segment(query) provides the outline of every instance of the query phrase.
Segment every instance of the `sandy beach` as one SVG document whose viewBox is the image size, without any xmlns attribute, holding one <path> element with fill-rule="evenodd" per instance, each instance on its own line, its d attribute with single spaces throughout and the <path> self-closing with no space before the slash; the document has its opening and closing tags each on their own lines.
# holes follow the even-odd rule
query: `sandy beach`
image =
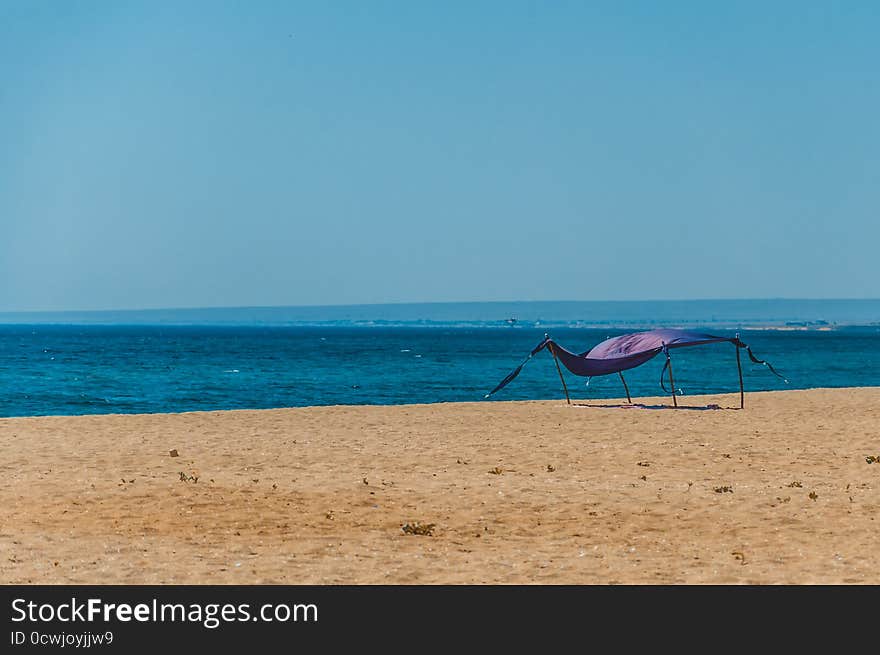
<svg viewBox="0 0 880 655">
<path fill-rule="evenodd" d="M 738 395 L 685 396 L 678 410 L 662 408 L 669 398 L 640 399 L 645 407 L 623 407 L 614 401 L 534 401 L 395 406 L 352 406 L 172 414 L 0 419 L 0 583 L 430 583 L 880 583 L 880 463 L 867 460 L 880 455 L 880 387 L 756 393 L 747 394 L 745 411 L 738 411 Z M 405 534 L 405 525 L 431 534 Z"/>
</svg>

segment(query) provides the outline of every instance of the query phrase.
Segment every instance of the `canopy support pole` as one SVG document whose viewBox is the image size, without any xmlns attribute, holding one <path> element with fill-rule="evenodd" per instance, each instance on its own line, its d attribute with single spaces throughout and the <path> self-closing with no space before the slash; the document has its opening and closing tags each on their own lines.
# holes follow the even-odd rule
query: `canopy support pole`
<svg viewBox="0 0 880 655">
<path fill-rule="evenodd" d="M 553 357 L 560 379 L 562 383 L 568 405 L 572 404 L 571 403 L 567 386 L 562 373 L 555 350 L 552 344 L 548 344 L 548 348 Z"/>
<path fill-rule="evenodd" d="M 736 350 L 736 358 L 738 370 L 740 393 L 740 409 L 744 409 L 744 390 L 742 369 L 741 365 L 740 348 L 739 346 L 735 344 Z M 738 333 L 736 337 L 738 341 Z"/>
<path fill-rule="evenodd" d="M 619 375 L 624 387 L 626 394 L 628 404 L 632 404 L 632 403 L 629 390 L 627 384 L 621 371 L 618 371 Z"/>
<path fill-rule="evenodd" d="M 671 391 L 674 407 L 677 407 L 677 402 L 676 393 L 673 375 L 673 371 L 671 359 L 667 348 L 666 354 Z"/>
</svg>

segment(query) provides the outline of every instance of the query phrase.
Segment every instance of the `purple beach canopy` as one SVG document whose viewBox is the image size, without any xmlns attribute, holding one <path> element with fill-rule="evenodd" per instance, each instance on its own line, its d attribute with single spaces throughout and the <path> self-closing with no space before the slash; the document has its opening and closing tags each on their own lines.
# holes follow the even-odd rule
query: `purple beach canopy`
<svg viewBox="0 0 880 655">
<path fill-rule="evenodd" d="M 627 334 L 605 340 L 589 351 L 579 354 L 574 354 L 560 346 L 549 338 L 545 339 L 545 346 L 549 346 L 562 364 L 572 373 L 579 376 L 590 377 L 611 374 L 634 368 L 648 361 L 667 348 L 667 349 L 721 342 L 734 342 L 739 340 L 735 337 L 719 337 L 707 334 L 675 329 L 659 329 L 650 331 Z"/>
<path fill-rule="evenodd" d="M 484 397 L 490 396 L 503 388 L 517 376 L 526 362 L 546 347 L 572 374 L 584 377 L 592 377 L 617 373 L 640 366 L 662 352 L 666 352 L 668 365 L 668 351 L 675 348 L 725 342 L 730 342 L 738 348 L 745 348 L 753 362 L 766 365 L 774 374 L 781 377 L 770 364 L 757 358 L 752 354 L 751 349 L 737 337 L 724 337 L 693 331 L 677 329 L 657 329 L 649 331 L 626 334 L 605 340 L 590 350 L 579 354 L 567 350 L 547 336 L 535 347 L 521 364 Z"/>
</svg>

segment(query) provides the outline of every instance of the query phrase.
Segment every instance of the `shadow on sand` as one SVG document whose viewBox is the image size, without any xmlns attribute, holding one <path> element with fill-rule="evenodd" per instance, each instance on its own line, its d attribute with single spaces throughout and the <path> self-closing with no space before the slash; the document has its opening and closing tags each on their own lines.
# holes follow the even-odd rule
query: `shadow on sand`
<svg viewBox="0 0 880 655">
<path fill-rule="evenodd" d="M 670 405 L 649 405 L 638 403 L 597 404 L 572 402 L 572 406 L 593 408 L 600 409 L 615 409 L 619 408 L 626 409 L 668 410 L 691 410 L 695 411 L 720 410 L 725 410 L 740 411 L 740 407 L 725 407 L 715 404 L 711 404 L 703 406 L 690 406 L 680 405 L 676 406 Z"/>
</svg>

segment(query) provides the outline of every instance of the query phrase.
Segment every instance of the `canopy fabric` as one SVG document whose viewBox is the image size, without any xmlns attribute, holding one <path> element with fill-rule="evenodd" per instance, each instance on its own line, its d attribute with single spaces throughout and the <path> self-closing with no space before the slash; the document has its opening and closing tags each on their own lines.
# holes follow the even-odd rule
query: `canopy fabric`
<svg viewBox="0 0 880 655">
<path fill-rule="evenodd" d="M 697 332 L 675 329 L 659 329 L 650 331 L 627 334 L 605 340 L 587 352 L 576 354 L 565 349 L 551 339 L 545 339 L 544 346 L 550 347 L 564 366 L 572 373 L 579 376 L 590 377 L 611 374 L 634 368 L 648 361 L 665 349 L 722 342 L 738 342 L 737 337 L 721 337 Z"/>
<path fill-rule="evenodd" d="M 694 331 L 678 329 L 657 329 L 649 331 L 626 334 L 607 339 L 588 351 L 578 354 L 568 351 L 548 336 L 535 347 L 517 368 L 509 374 L 491 391 L 485 397 L 487 398 L 503 388 L 518 376 L 523 366 L 536 354 L 546 347 L 573 374 L 584 377 L 591 377 L 611 374 L 634 368 L 645 363 L 663 351 L 668 355 L 670 349 L 716 343 L 729 342 L 740 348 L 745 348 L 751 360 L 756 363 L 765 365 L 777 376 L 785 380 L 769 363 L 754 356 L 750 348 L 737 337 L 723 337 Z"/>
</svg>

